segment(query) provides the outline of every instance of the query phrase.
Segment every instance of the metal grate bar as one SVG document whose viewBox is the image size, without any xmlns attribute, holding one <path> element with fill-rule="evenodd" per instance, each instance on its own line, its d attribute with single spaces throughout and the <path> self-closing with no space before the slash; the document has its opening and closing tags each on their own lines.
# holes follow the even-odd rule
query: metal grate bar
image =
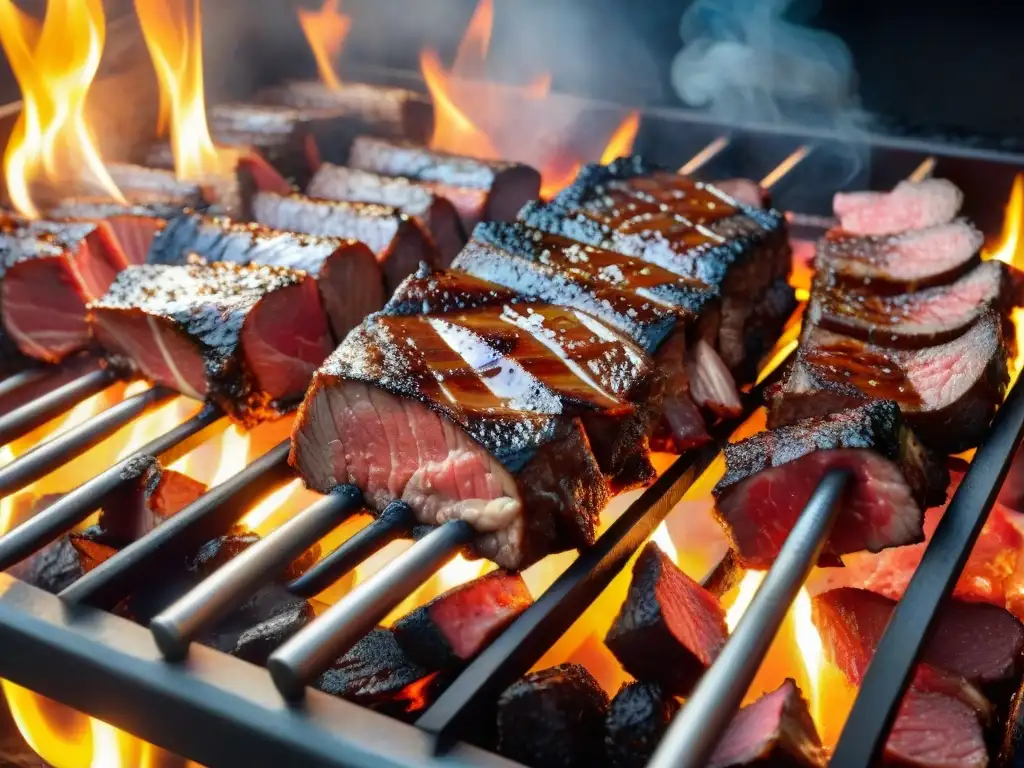
<svg viewBox="0 0 1024 768">
<path fill-rule="evenodd" d="M 414 520 L 414 515 L 409 505 L 399 502 L 391 502 L 377 518 L 315 564 L 305 573 L 291 582 L 287 588 L 295 595 L 308 598 L 313 597 L 327 588 L 362 562 L 388 544 L 410 533 Z"/>
<path fill-rule="evenodd" d="M 716 661 L 706 672 L 681 711 L 673 720 L 647 768 L 701 768 L 705 766 L 739 706 L 795 597 L 816 562 L 839 510 L 838 500 L 850 478 L 850 472 L 832 470 L 822 479 L 787 538 L 768 574 Z"/>
<path fill-rule="evenodd" d="M 79 602 L 109 609 L 130 593 L 134 586 L 160 569 L 165 562 L 164 558 L 193 549 L 213 537 L 224 533 L 240 516 L 240 511 L 255 503 L 267 493 L 290 479 L 291 473 L 287 460 L 290 444 L 284 441 L 253 462 L 243 470 L 210 490 L 200 498 L 140 539 L 129 545 L 66 588 L 59 596 L 69 602 Z"/>
<path fill-rule="evenodd" d="M 350 485 L 341 487 L 332 494 L 321 499 L 236 556 L 175 603 L 151 620 L 149 628 L 166 659 L 179 662 L 186 657 L 192 641 L 200 632 L 214 624 L 271 580 L 313 544 L 362 507 L 362 495 L 358 488 Z"/>
<path fill-rule="evenodd" d="M 176 394 L 173 390 L 163 387 L 153 387 L 115 405 L 82 424 L 30 450 L 0 470 L 0 499 L 20 490 L 57 469 L 69 460 L 74 459 L 112 435 L 154 406 L 169 399 Z"/>
<path fill-rule="evenodd" d="M 87 398 L 100 392 L 118 380 L 119 375 L 109 368 L 104 368 L 86 373 L 70 382 L 7 413 L 0 417 L 0 445 L 5 445 L 46 423 Z"/>
<path fill-rule="evenodd" d="M 947 598 L 964 566 L 998 493 L 1024 433 L 1024 384 L 1018 379 L 996 416 L 988 437 L 976 453 L 969 468 L 947 508 L 902 598 L 898 603 L 875 652 L 836 748 L 831 764 L 834 768 L 857 768 L 869 766 L 884 744 L 915 664 L 942 602 Z"/>
<path fill-rule="evenodd" d="M 60 366 L 51 366 L 43 365 L 25 370 L 0 381 L 0 413 L 7 413 L 29 402 L 49 393 L 88 372 L 100 369 L 102 363 L 97 358 L 87 355 L 81 355 L 64 361 Z"/>
<path fill-rule="evenodd" d="M 208 407 L 192 418 L 142 447 L 130 457 L 121 461 L 63 496 L 44 510 L 10 531 L 0 538 L 0 570 L 5 570 L 33 553 L 85 519 L 99 508 L 108 496 L 128 481 L 123 473 L 132 464 L 147 456 L 164 457 L 171 454 L 167 461 L 175 461 L 178 453 L 183 454 L 210 436 L 211 431 L 216 430 L 222 420 L 219 410 Z"/>
<path fill-rule="evenodd" d="M 7 377 L 0 381 L 0 399 L 6 397 L 16 390 L 55 376 L 56 370 L 41 366 L 28 369 Z"/>
<path fill-rule="evenodd" d="M 469 522 L 452 520 L 434 529 L 365 582 L 349 593 L 271 654 L 267 666 L 277 688 L 286 699 L 293 701 L 303 698 L 307 686 L 339 656 L 347 651 L 417 587 L 445 564 L 472 538 L 474 531 Z"/>
</svg>

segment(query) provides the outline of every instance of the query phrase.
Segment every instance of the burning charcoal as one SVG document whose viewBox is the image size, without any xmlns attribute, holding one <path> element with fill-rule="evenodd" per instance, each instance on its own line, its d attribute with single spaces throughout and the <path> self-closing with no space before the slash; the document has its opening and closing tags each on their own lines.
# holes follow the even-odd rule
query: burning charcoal
<svg viewBox="0 0 1024 768">
<path fill-rule="evenodd" d="M 612 700 L 605 724 L 605 746 L 608 759 L 612 768 L 644 768 L 668 727 L 670 722 L 680 708 L 679 700 L 665 694 L 657 684 L 633 682 L 624 684 Z"/>
<path fill-rule="evenodd" d="M 725 613 L 715 597 L 681 571 L 653 542 L 648 542 L 633 566 L 633 576 L 627 597 L 604 642 L 627 671 L 640 681 L 659 682 L 668 693 L 682 696 L 688 693 L 707 667 L 714 661 L 726 641 Z"/>
<path fill-rule="evenodd" d="M 320 558 L 322 551 L 319 542 L 318 542 L 306 550 L 297 558 L 289 564 L 279 577 L 282 582 L 288 582 L 298 578 L 311 568 Z"/>
<path fill-rule="evenodd" d="M 35 553 L 23 564 L 11 570 L 11 574 L 32 585 L 51 593 L 58 593 L 98 565 L 116 553 L 116 549 L 90 534 L 84 532 L 68 534 L 47 545 Z"/>
<path fill-rule="evenodd" d="M 584 667 L 576 664 L 564 664 L 528 674 L 504 691 L 498 700 L 498 752 L 531 768 L 592 768 L 604 763 L 603 744 L 604 721 L 609 707 L 608 697 L 596 681 Z"/>
<path fill-rule="evenodd" d="M 125 484 L 104 501 L 99 521 L 100 527 L 116 540 L 126 543 L 137 540 L 196 500 L 207 491 L 207 486 L 181 473 L 171 470 L 162 469 L 155 458 L 143 457 L 124 471 L 134 474 L 133 481 Z"/>
<path fill-rule="evenodd" d="M 260 540 L 259 534 L 236 525 L 226 534 L 212 539 L 201 546 L 196 554 L 188 563 L 188 569 L 203 578 L 208 576 L 237 555 Z"/>
<path fill-rule="evenodd" d="M 429 670 L 446 670 L 458 667 L 473 658 L 495 638 L 523 611 L 532 603 L 532 596 L 519 573 L 497 571 L 448 591 L 402 618 L 393 627 L 395 638 L 412 660 Z"/>
<path fill-rule="evenodd" d="M 780 688 L 763 696 L 737 713 L 723 735 L 708 763 L 708 768 L 726 768 L 755 765 L 781 765 L 819 768 L 827 762 L 824 752 L 806 703 L 795 683 L 788 678 Z"/>
<path fill-rule="evenodd" d="M 255 664 L 264 665 L 269 655 L 281 645 L 313 620 L 315 613 L 311 603 L 305 601 L 291 605 L 288 605 L 264 621 L 253 626 L 241 633 L 232 652 L 236 656 Z"/>
<path fill-rule="evenodd" d="M 425 708 L 440 693 L 443 686 L 443 678 L 420 667 L 408 658 L 390 630 L 378 627 L 360 641 L 334 663 L 314 684 L 317 689 L 398 718 L 406 717 Z"/>
<path fill-rule="evenodd" d="M 921 181 L 903 181 L 888 193 L 869 192 L 837 193 L 833 200 L 833 208 L 843 230 L 860 235 L 887 235 L 898 234 L 908 230 L 917 230 L 951 221 L 958 213 L 963 201 L 963 193 L 953 184 L 946 179 L 931 178 Z"/>
</svg>

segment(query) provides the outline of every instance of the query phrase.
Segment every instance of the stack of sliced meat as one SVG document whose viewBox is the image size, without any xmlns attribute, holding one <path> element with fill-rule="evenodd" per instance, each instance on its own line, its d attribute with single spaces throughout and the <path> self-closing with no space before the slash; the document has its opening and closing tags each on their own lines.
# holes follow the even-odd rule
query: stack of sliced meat
<svg viewBox="0 0 1024 768">
<path fill-rule="evenodd" d="M 377 511 L 396 498 L 410 503 L 421 522 L 433 525 L 455 518 L 470 520 L 478 531 L 477 551 L 508 568 L 519 568 L 550 552 L 593 543 L 598 515 L 612 491 L 652 481 L 655 475 L 649 456 L 652 440 L 682 451 L 708 440 L 704 418 L 733 415 L 741 409 L 732 370 L 722 359 L 726 324 L 743 325 L 749 316 L 732 294 L 748 291 L 747 280 L 778 288 L 776 274 L 782 275 L 781 299 L 771 304 L 772 321 L 758 330 L 759 338 L 775 340 L 793 296 L 785 282 L 787 249 L 780 215 L 749 210 L 713 189 L 646 166 L 639 160 L 612 168 L 633 168 L 631 194 L 676 200 L 671 258 L 653 252 L 630 255 L 525 224 L 481 224 L 448 273 L 425 267 L 401 285 L 383 311 L 354 329 L 316 376 L 295 425 L 291 459 L 311 487 L 325 493 L 343 482 L 357 484 Z M 748 369 L 762 342 L 733 345 L 736 370 Z M 699 208 L 723 233 L 715 234 L 682 214 Z M 581 173 L 581 186 L 604 169 L 590 168 Z M 567 208 L 559 208 L 559 221 L 575 220 Z M 745 316 L 727 319 L 727 305 Z M 767 253 L 771 269 L 761 269 Z"/>
</svg>

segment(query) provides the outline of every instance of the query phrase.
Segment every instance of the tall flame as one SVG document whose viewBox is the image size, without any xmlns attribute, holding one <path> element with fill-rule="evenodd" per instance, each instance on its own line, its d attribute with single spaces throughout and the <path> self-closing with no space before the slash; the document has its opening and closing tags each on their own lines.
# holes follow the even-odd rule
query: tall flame
<svg viewBox="0 0 1024 768">
<path fill-rule="evenodd" d="M 86 97 L 97 72 L 105 40 L 105 18 L 101 0 L 50 0 L 41 26 L 21 12 L 10 0 L 0 0 L 0 40 L 22 94 L 22 109 L 4 155 L 4 171 L 9 195 L 15 208 L 24 215 L 35 218 L 40 214 L 33 200 L 32 185 L 40 182 L 52 185 L 85 182 L 101 188 L 114 199 L 123 200 L 119 190 L 105 169 L 87 126 L 85 118 Z"/>
<path fill-rule="evenodd" d="M 135 6 L 161 89 L 161 104 L 169 113 L 169 129 L 176 174 L 181 179 L 200 179 L 215 173 L 219 169 L 220 159 L 207 126 L 203 77 L 201 17 L 199 0 L 192 0 L 190 13 L 188 0 L 135 0 Z"/>
<path fill-rule="evenodd" d="M 342 84 L 334 65 L 350 30 L 351 18 L 340 12 L 339 0 L 325 0 L 321 9 L 317 11 L 298 9 L 298 20 L 314 56 L 321 79 L 330 89 L 340 89 Z"/>
<path fill-rule="evenodd" d="M 1024 219 L 1024 174 L 1016 174 L 1005 210 L 1002 232 L 999 241 L 992 247 L 986 249 L 985 256 L 991 259 L 999 260 L 1019 269 L 1024 269 L 1024 246 L 1021 236 Z M 1011 376 L 1015 378 L 1024 367 L 1024 309 L 1018 308 L 1011 314 L 1016 333 L 1016 358 L 1011 365 Z"/>
</svg>

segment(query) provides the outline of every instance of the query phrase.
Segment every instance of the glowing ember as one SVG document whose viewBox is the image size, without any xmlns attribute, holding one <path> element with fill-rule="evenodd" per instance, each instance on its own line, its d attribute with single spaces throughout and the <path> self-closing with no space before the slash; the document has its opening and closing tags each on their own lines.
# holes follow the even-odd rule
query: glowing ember
<svg viewBox="0 0 1024 768">
<path fill-rule="evenodd" d="M 9 0 L 0 0 L 0 40 L 21 92 L 22 108 L 4 155 L 4 171 L 9 196 L 15 208 L 24 215 L 35 218 L 39 215 L 32 193 L 35 184 L 43 184 L 49 187 L 83 183 L 100 188 L 112 198 L 124 200 L 104 167 L 85 121 L 86 97 L 97 72 L 105 40 L 105 18 L 100 0 L 50 0 L 42 26 L 25 15 Z"/>
<path fill-rule="evenodd" d="M 351 26 L 351 18 L 339 12 L 339 0 L 325 0 L 320 12 L 306 9 L 298 9 L 298 19 L 315 59 L 321 80 L 331 89 L 340 89 L 342 84 L 333 65 L 340 53 Z"/>
<path fill-rule="evenodd" d="M 216 174 L 224 162 L 220 157 L 210 135 L 206 119 L 203 79 L 201 17 L 199 0 L 192 0 L 191 13 L 187 0 L 136 0 L 135 7 L 160 85 L 163 105 L 169 110 L 169 127 L 176 174 L 180 179 L 198 180 Z"/>
</svg>

